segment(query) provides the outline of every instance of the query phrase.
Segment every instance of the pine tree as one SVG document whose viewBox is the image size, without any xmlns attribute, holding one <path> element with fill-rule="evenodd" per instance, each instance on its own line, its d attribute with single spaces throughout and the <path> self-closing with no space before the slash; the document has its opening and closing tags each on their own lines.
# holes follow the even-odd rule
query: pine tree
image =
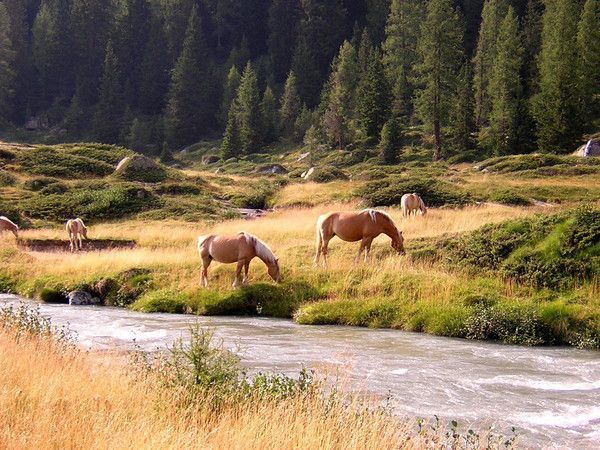
<svg viewBox="0 0 600 450">
<path fill-rule="evenodd" d="M 488 89 L 488 95 L 491 101 L 491 111 L 489 117 L 491 142 L 490 143 L 491 150 L 497 155 L 507 154 L 518 145 L 518 126 L 520 107 L 522 100 L 522 86 L 520 77 L 521 73 L 523 49 L 521 45 L 518 20 L 510 6 L 506 15 L 501 24 L 496 45 L 496 54 L 491 67 Z"/>
<path fill-rule="evenodd" d="M 282 81 L 286 78 L 291 66 L 293 52 L 291 51 L 295 46 L 301 12 L 300 4 L 299 0 L 273 0 L 269 9 L 269 35 L 268 42 L 269 54 L 274 76 L 276 81 Z"/>
<path fill-rule="evenodd" d="M 159 158 L 162 163 L 168 163 L 173 161 L 173 156 L 171 151 L 166 141 L 163 141 L 161 152 Z"/>
<path fill-rule="evenodd" d="M 276 140 L 278 136 L 278 129 L 279 117 L 276 99 L 271 88 L 267 86 L 264 92 L 260 106 L 261 118 L 262 141 L 266 144 L 270 144 Z"/>
<path fill-rule="evenodd" d="M 237 112 L 237 120 L 239 127 L 240 138 L 243 152 L 247 154 L 256 152 L 260 147 L 261 143 L 261 134 L 260 96 L 259 94 L 257 80 L 250 62 L 248 62 L 241 77 L 240 86 L 238 90 L 235 103 Z"/>
<path fill-rule="evenodd" d="M 354 115 L 354 94 L 356 90 L 357 78 L 356 52 L 347 40 L 342 45 L 333 71 L 331 75 L 329 83 L 330 89 L 327 108 L 323 118 L 323 122 L 328 134 L 338 148 L 344 148 L 348 143 L 352 142 L 354 129 L 353 127 Z"/>
<path fill-rule="evenodd" d="M 390 12 L 385 29 L 386 40 L 383 44 L 383 61 L 388 79 L 393 93 L 393 113 L 405 121 L 409 120 L 413 110 L 414 85 L 411 79 L 413 68 L 418 59 L 417 47 L 420 25 L 423 21 L 424 13 L 422 2 L 415 0 L 392 0 Z"/>
<path fill-rule="evenodd" d="M 449 132 L 449 144 L 455 152 L 460 153 L 473 149 L 474 144 L 472 136 L 475 130 L 474 113 L 474 101 L 472 87 L 472 67 L 469 61 L 465 61 L 461 70 L 457 86 L 456 99 L 451 109 Z"/>
<path fill-rule="evenodd" d="M 539 68 L 540 76 L 539 91 L 533 100 L 533 113 L 537 127 L 538 145 L 540 150 L 550 152 L 564 152 L 572 148 L 580 138 L 581 127 L 583 122 L 579 107 L 580 97 L 577 80 L 577 57 L 575 49 L 577 48 L 577 25 L 579 10 L 576 0 L 547 0 L 543 19 L 542 46 L 539 59 Z"/>
<path fill-rule="evenodd" d="M 280 114 L 280 119 L 281 127 L 285 135 L 289 137 L 293 132 L 294 128 L 294 124 L 302 108 L 302 104 L 297 91 L 296 79 L 294 73 L 290 72 L 287 77 L 281 101 Z"/>
<path fill-rule="evenodd" d="M 366 71 L 360 81 L 358 92 L 358 100 L 357 111 L 361 128 L 365 136 L 372 138 L 379 137 L 381 129 L 388 119 L 390 114 L 390 110 L 389 106 L 390 102 L 389 89 L 384 72 L 380 54 L 378 50 L 372 50 L 370 54 Z"/>
<path fill-rule="evenodd" d="M 123 93 L 120 81 L 120 76 L 117 59 L 112 48 L 112 43 L 109 41 L 107 45 L 104 67 L 99 93 L 99 100 L 96 113 L 94 117 L 94 132 L 95 136 L 100 142 L 111 143 L 118 143 L 122 126 L 122 122 L 125 106 L 123 100 Z"/>
<path fill-rule="evenodd" d="M 166 114 L 166 130 L 168 141 L 171 146 L 181 146 L 193 142 L 199 138 L 206 129 L 208 120 L 206 100 L 207 92 L 205 73 L 200 70 L 200 62 L 205 56 L 205 50 L 199 18 L 195 7 L 191 14 L 182 51 L 173 70 Z"/>
<path fill-rule="evenodd" d="M 508 6 L 506 0 L 486 0 L 484 4 L 482 14 L 476 53 L 473 61 L 474 65 L 474 84 L 476 124 L 480 126 L 487 124 L 488 119 L 491 108 L 491 102 L 488 92 L 488 87 L 492 65 L 496 55 L 496 43 L 498 31 L 501 23 L 506 14 Z"/>
<path fill-rule="evenodd" d="M 240 83 L 241 76 L 235 65 L 232 65 L 227 75 L 223 88 L 222 100 L 219 113 L 219 118 L 221 123 L 226 126 L 228 119 L 228 114 L 232 103 L 236 96 Z"/>
<path fill-rule="evenodd" d="M 169 87 L 170 75 L 170 57 L 168 51 L 167 41 L 162 21 L 156 17 L 152 17 L 150 24 L 150 33 L 144 49 L 144 55 L 141 68 L 141 84 L 139 90 L 141 94 L 138 100 L 138 105 L 142 113 L 149 114 L 158 114 L 164 110 Z"/>
<path fill-rule="evenodd" d="M 357 55 L 357 61 L 358 71 L 359 77 L 362 77 L 367 71 L 368 66 L 370 62 L 371 54 L 373 50 L 373 45 L 370 37 L 368 32 L 366 28 L 364 28 L 360 38 L 359 45 L 353 45 L 354 49 L 358 48 Z"/>
<path fill-rule="evenodd" d="M 421 29 L 421 36 L 418 43 L 418 50 L 420 57 L 420 62 L 416 68 L 419 87 L 416 99 L 416 110 L 421 121 L 433 128 L 435 139 L 435 151 L 434 158 L 438 161 L 442 156 L 442 128 L 448 120 L 450 108 L 454 99 L 460 68 L 460 62 L 464 59 L 463 40 L 463 28 L 459 15 L 453 7 L 451 0 L 431 0 L 427 6 L 427 15 Z"/>
<path fill-rule="evenodd" d="M 11 102 L 14 91 L 15 73 L 13 65 L 15 55 L 10 38 L 10 24 L 8 14 L 4 4 L 0 2 L 0 119 L 9 117 L 11 112 Z"/>
<path fill-rule="evenodd" d="M 523 69 L 522 74 L 524 93 L 524 97 L 528 98 L 536 92 L 537 88 L 539 75 L 538 68 L 538 57 L 541 45 L 542 15 L 542 6 L 539 0 L 528 0 L 527 5 L 526 13 L 523 19 L 523 47 L 524 51 L 523 56 Z"/>
<path fill-rule="evenodd" d="M 592 125 L 596 119 L 600 118 L 600 0 L 586 0 L 578 27 L 578 33 L 577 37 L 579 61 L 578 62 L 578 72 L 581 96 L 584 116 L 586 120 L 587 129 L 592 129 Z"/>
<path fill-rule="evenodd" d="M 384 164 L 397 164 L 399 150 L 402 144 L 402 132 L 397 118 L 391 117 L 384 125 L 381 131 L 380 136 L 379 148 L 380 156 Z"/>
<path fill-rule="evenodd" d="M 242 152 L 242 145 L 237 117 L 236 106 L 234 102 L 230 107 L 228 114 L 228 119 L 220 150 L 221 156 L 224 161 L 230 158 L 239 156 Z"/>
<path fill-rule="evenodd" d="M 385 38 L 385 26 L 390 10 L 390 0 L 366 0 L 366 21 L 369 34 L 376 44 L 381 43 Z"/>
</svg>

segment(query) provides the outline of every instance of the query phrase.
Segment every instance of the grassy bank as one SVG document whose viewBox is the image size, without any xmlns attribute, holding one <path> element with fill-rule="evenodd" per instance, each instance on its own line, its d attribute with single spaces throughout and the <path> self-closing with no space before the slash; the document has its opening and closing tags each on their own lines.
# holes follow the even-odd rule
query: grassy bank
<svg viewBox="0 0 600 450">
<path fill-rule="evenodd" d="M 0 311 L 0 384 L 4 388 L 0 400 L 0 447 L 5 448 L 34 449 L 39 448 L 293 448 L 443 448 L 490 448 L 513 447 L 513 439 L 505 440 L 486 432 L 461 435 L 454 427 L 430 426 L 409 420 L 401 420 L 383 408 L 371 407 L 363 400 L 339 394 L 325 394 L 321 385 L 305 372 L 298 380 L 276 375 L 260 375 L 251 380 L 241 378 L 235 357 L 212 344 L 210 333 L 192 328 L 190 345 L 178 343 L 164 356 L 152 359 L 140 354 L 128 364 L 121 355 L 85 353 L 74 347 L 46 321 L 28 311 Z"/>
<path fill-rule="evenodd" d="M 470 259 L 451 248 L 460 236 L 472 236 L 470 246 L 460 244 L 459 249 L 493 253 L 493 249 L 481 248 L 479 235 L 473 232 L 481 227 L 511 219 L 519 220 L 548 212 L 548 208 L 518 207 L 489 204 L 452 209 L 432 209 L 425 217 L 403 219 L 397 209 L 388 210 L 404 232 L 408 257 L 400 257 L 393 253 L 385 236 L 375 240 L 372 264 L 354 265 L 353 260 L 358 245 L 332 240 L 329 269 L 314 269 L 312 260 L 314 251 L 314 224 L 319 214 L 327 210 L 356 208 L 351 203 L 302 209 L 285 209 L 253 221 L 232 220 L 216 224 L 197 225 L 181 222 L 151 222 L 129 221 L 91 226 L 90 236 L 94 238 L 133 239 L 139 245 L 132 249 L 72 254 L 20 251 L 5 235 L 0 256 L 4 268 L 0 280 L 4 288 L 48 301 L 64 301 L 67 290 L 82 288 L 104 299 L 106 304 L 129 307 L 141 311 L 189 312 L 203 314 L 242 314 L 289 317 L 305 324 L 343 324 L 374 327 L 388 327 L 447 336 L 494 340 L 531 345 L 566 344 L 596 349 L 600 346 L 599 287 L 596 266 L 590 266 L 587 281 L 548 286 L 517 282 L 501 271 L 515 266 L 485 267 L 475 259 L 471 266 L 460 261 Z M 234 233 L 244 229 L 266 239 L 280 259 L 284 280 L 280 286 L 270 283 L 261 262 L 255 261 L 251 268 L 252 285 L 235 291 L 230 288 L 234 269 L 232 265 L 213 264 L 209 271 L 209 289 L 199 288 L 199 262 L 195 245 L 196 236 L 207 232 Z M 62 236 L 62 229 L 46 229 L 24 231 L 24 238 L 57 238 Z M 531 238 L 526 244 L 536 247 L 539 243 Z M 494 247 L 498 242 L 485 238 Z"/>
</svg>

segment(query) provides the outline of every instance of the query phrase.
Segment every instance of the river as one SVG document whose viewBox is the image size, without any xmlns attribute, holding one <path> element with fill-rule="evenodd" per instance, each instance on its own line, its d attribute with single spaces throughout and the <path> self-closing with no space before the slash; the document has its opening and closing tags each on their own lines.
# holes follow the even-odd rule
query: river
<svg viewBox="0 0 600 450">
<path fill-rule="evenodd" d="M 600 448 L 600 353 L 563 347 L 533 348 L 438 337 L 394 330 L 333 326 L 302 326 L 287 320 L 250 317 L 201 317 L 173 314 L 145 314 L 117 308 L 39 304 L 40 312 L 58 325 L 68 325 L 81 346 L 93 349 L 132 349 L 135 343 L 145 350 L 151 351 L 162 348 L 187 333 L 190 324 L 196 322 L 214 328 L 216 337 L 222 338 L 225 346 L 236 352 L 249 371 L 271 371 L 295 375 L 303 366 L 338 374 L 348 389 L 391 397 L 391 404 L 398 413 L 404 416 L 431 418 L 435 415 L 479 427 L 494 424 L 497 431 L 508 432 L 515 425 L 522 444 L 534 447 Z M 23 300 L 11 295 L 0 294 L 0 304 L 17 304 Z"/>
</svg>

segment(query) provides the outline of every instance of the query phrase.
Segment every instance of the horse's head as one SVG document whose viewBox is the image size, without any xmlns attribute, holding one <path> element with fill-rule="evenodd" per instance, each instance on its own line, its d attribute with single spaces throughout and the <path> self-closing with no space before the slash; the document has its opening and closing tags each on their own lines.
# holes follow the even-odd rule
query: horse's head
<svg viewBox="0 0 600 450">
<path fill-rule="evenodd" d="M 83 226 L 82 229 L 82 235 L 83 235 L 85 239 L 89 239 L 87 235 L 88 229 L 86 226 Z"/>
<path fill-rule="evenodd" d="M 404 255 L 405 254 L 404 245 L 404 239 L 401 231 L 398 230 L 397 236 L 395 236 L 392 240 L 392 245 L 393 249 L 397 251 L 400 255 Z"/>
<path fill-rule="evenodd" d="M 422 203 L 421 202 L 420 210 L 423 216 L 425 216 L 427 214 L 427 210 L 426 206 Z"/>
<path fill-rule="evenodd" d="M 274 259 L 273 261 L 268 263 L 267 265 L 268 271 L 269 276 L 277 283 L 281 282 L 281 277 L 279 264 L 278 259 Z"/>
<path fill-rule="evenodd" d="M 15 237 L 18 242 L 19 239 L 19 228 L 18 226 L 14 226 L 16 227 L 12 230 Z"/>
</svg>

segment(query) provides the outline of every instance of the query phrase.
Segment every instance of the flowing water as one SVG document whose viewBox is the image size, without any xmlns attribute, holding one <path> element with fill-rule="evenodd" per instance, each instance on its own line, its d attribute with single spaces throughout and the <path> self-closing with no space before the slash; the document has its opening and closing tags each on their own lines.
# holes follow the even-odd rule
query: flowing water
<svg viewBox="0 0 600 450">
<path fill-rule="evenodd" d="M 171 314 L 144 314 L 116 308 L 40 304 L 40 312 L 57 324 L 68 324 L 82 346 L 96 349 L 133 348 L 134 342 L 143 349 L 150 351 L 162 348 L 187 333 L 190 324 L 197 321 L 214 329 L 216 336 L 223 339 L 225 346 L 235 351 L 249 371 L 271 371 L 295 375 L 303 366 L 337 373 L 349 389 L 391 397 L 391 404 L 400 415 L 431 418 L 435 415 L 479 427 L 494 424 L 497 431 L 507 432 L 511 426 L 516 427 L 522 444 L 534 447 L 600 448 L 600 352 L 578 350 L 571 348 L 530 348 L 437 337 L 394 330 L 383 330 L 333 326 L 302 326 L 287 320 L 243 317 L 199 317 Z M 18 297 L 0 294 L 0 305 L 19 302 Z"/>
</svg>

